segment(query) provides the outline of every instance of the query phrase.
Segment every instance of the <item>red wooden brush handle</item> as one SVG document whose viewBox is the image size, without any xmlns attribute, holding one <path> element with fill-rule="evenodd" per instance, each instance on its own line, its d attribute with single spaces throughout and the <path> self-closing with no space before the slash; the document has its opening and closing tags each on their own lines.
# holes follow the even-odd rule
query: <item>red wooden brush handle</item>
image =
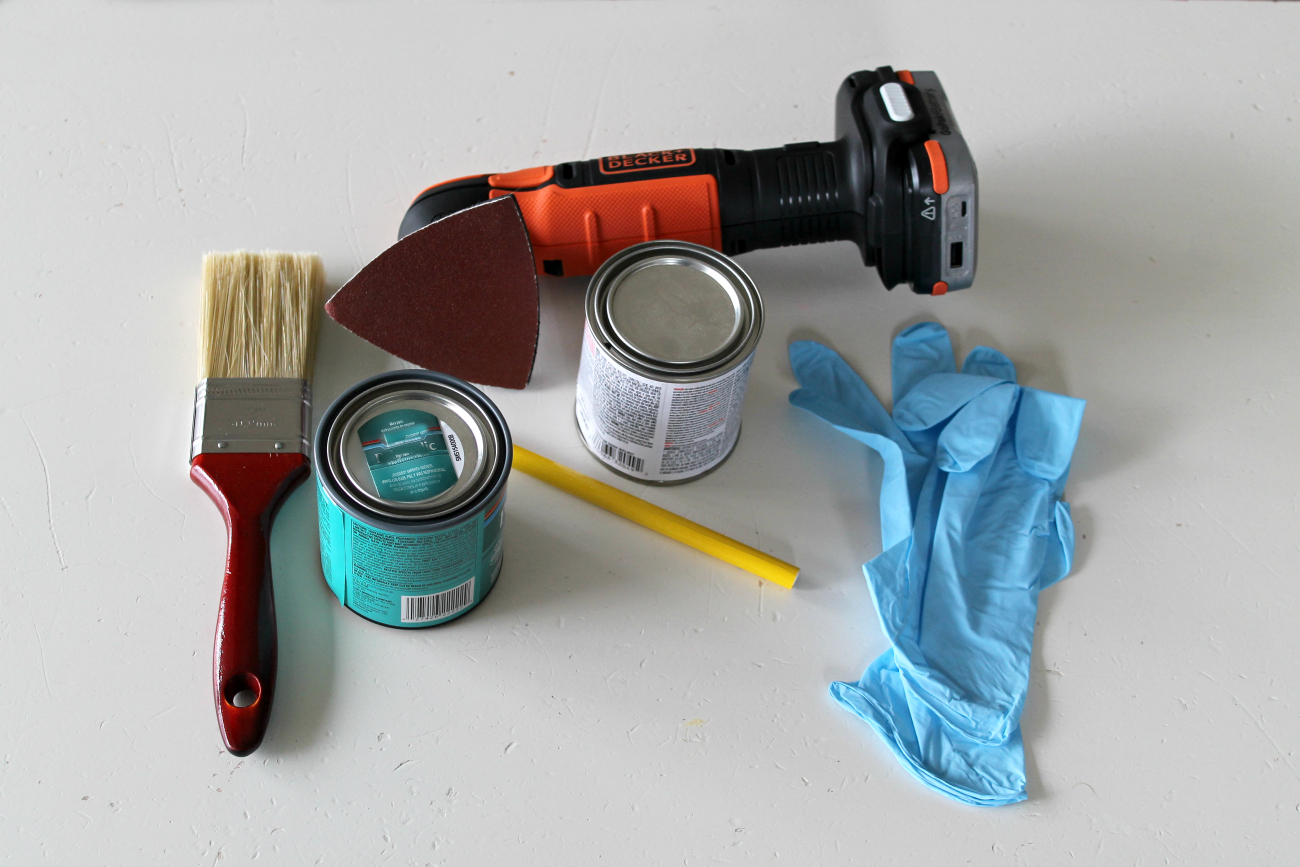
<svg viewBox="0 0 1300 867">
<path fill-rule="evenodd" d="M 220 731 L 226 748 L 234 755 L 245 756 L 260 746 L 270 717 L 276 677 L 277 643 L 269 542 L 273 517 L 290 492 L 308 475 L 308 458 L 301 454 L 203 454 L 193 458 L 190 475 L 222 511 L 228 530 L 228 553 L 218 613 L 213 660 L 214 694 Z M 253 699 L 244 707 L 236 706 L 236 696 Z"/>
</svg>

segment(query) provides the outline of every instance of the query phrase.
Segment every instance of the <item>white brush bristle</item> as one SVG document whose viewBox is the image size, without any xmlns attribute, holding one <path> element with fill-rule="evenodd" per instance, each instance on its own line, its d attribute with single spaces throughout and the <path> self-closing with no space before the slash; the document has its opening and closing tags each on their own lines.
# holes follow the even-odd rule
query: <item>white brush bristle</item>
<svg viewBox="0 0 1300 867">
<path fill-rule="evenodd" d="M 271 377 L 309 379 L 313 362 L 324 278 L 323 263 L 317 254 L 239 251 L 205 254 L 203 265 L 203 306 L 201 328 L 200 377 Z"/>
</svg>

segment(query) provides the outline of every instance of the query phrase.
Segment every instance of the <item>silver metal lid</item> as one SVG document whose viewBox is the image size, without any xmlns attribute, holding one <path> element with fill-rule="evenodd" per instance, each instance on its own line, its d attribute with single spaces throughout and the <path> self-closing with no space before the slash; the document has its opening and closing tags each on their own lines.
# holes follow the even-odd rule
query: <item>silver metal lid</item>
<svg viewBox="0 0 1300 867">
<path fill-rule="evenodd" d="M 488 420 L 469 395 L 450 384 L 413 378 L 385 382 L 361 392 L 340 409 L 330 431 L 326 449 L 330 472 L 342 490 L 360 504 L 380 514 L 399 519 L 428 519 L 451 513 L 476 496 L 493 478 L 493 471 L 503 456 Z M 463 467 L 454 484 L 432 497 L 408 502 L 388 499 L 380 495 L 371 474 L 357 429 L 383 412 L 412 409 L 430 413 L 451 431 L 455 441 L 447 444 L 462 451 Z"/>
<path fill-rule="evenodd" d="M 762 328 L 762 304 L 753 282 L 734 262 L 716 251 L 695 244 L 668 240 L 633 245 L 612 257 L 597 271 L 588 290 L 587 313 L 594 330 L 609 349 L 635 365 L 657 372 L 681 374 L 715 370 L 752 351 Z"/>
</svg>

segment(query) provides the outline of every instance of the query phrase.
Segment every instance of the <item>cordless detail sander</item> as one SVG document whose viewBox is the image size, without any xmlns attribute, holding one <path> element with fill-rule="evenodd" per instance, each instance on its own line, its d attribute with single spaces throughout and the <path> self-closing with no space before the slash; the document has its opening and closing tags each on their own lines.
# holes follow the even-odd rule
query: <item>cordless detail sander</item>
<svg viewBox="0 0 1300 867">
<path fill-rule="evenodd" d="M 526 226 L 537 273 L 564 276 L 592 274 L 609 256 L 634 243 L 664 238 L 692 241 L 734 256 L 754 249 L 842 240 L 857 243 L 866 266 L 875 266 L 887 289 L 906 281 L 918 293 L 937 295 L 971 286 L 975 273 L 977 230 L 977 182 L 975 166 L 938 78 L 932 71 L 895 71 L 888 66 L 847 76 L 836 97 L 836 139 L 830 143 L 808 142 L 755 151 L 689 148 L 622 155 L 456 179 L 429 188 L 418 196 L 401 222 L 401 238 L 457 211 L 513 194 Z"/>
</svg>

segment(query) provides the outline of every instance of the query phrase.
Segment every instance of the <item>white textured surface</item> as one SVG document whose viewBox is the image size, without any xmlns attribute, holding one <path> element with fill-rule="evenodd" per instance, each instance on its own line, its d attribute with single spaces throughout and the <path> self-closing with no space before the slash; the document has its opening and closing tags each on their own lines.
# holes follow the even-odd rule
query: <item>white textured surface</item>
<svg viewBox="0 0 1300 867">
<path fill-rule="evenodd" d="M 1300 331 L 1300 3 L 1060 4 L 442 3 L 4 2 L 0 4 L 0 864 L 14 864 L 639 864 L 1256 864 L 1292 862 L 1300 834 L 1300 586 L 1297 335 Z M 300 490 L 280 515 L 273 542 L 282 654 L 276 710 L 265 746 L 244 761 L 221 752 L 209 690 L 211 640 L 224 540 L 220 516 L 185 475 L 201 253 L 247 246 L 319 250 L 335 287 L 389 243 L 406 204 L 425 184 L 459 175 L 665 146 L 764 147 L 830 135 L 832 94 L 846 72 L 885 63 L 939 71 L 980 166 L 984 232 L 976 288 L 938 301 L 883 291 L 848 243 L 742 256 L 769 305 L 738 453 L 714 475 L 690 486 L 638 493 L 804 566 L 798 590 L 784 593 L 520 477 L 511 485 L 505 574 L 481 609 L 443 629 L 403 635 L 364 622 L 333 603 L 319 574 L 312 491 Z M 858 565 L 877 552 L 876 467 L 854 443 L 788 407 L 787 341 L 816 334 L 842 351 L 884 394 L 891 335 L 928 314 L 950 326 L 961 354 L 981 341 L 1008 352 L 1028 383 L 1090 399 L 1069 493 L 1081 531 L 1077 573 L 1044 596 L 1025 726 L 1031 800 L 1015 807 L 982 810 L 953 804 L 913 782 L 868 728 L 829 701 L 827 683 L 856 676 L 884 645 Z M 546 280 L 538 374 L 526 392 L 494 392 L 521 443 L 598 476 L 570 421 L 583 282 Z M 327 322 L 315 381 L 318 405 L 390 361 Z"/>
</svg>

